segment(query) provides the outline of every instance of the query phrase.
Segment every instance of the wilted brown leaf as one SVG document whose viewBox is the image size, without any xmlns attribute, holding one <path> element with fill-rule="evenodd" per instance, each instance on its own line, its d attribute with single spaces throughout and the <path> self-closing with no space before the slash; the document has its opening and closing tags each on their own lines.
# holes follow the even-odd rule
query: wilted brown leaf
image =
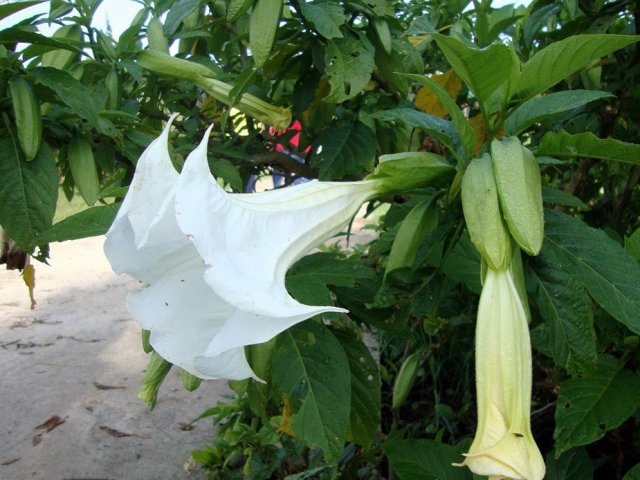
<svg viewBox="0 0 640 480">
<path fill-rule="evenodd" d="M 43 423 L 34 428 L 39 429 L 44 429 L 46 434 L 51 431 L 66 421 L 66 418 L 62 418 L 57 415 L 53 415 Z"/>
</svg>

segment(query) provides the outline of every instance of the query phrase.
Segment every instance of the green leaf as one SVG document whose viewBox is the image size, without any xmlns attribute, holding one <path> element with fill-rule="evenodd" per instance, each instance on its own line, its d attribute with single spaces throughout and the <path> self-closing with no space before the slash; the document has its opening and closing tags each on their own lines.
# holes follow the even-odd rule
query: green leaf
<svg viewBox="0 0 640 480">
<path fill-rule="evenodd" d="M 466 285 L 469 290 L 480 295 L 482 288 L 480 278 L 481 261 L 480 255 L 471 242 L 470 238 L 466 230 L 461 236 L 446 258 L 441 268 L 446 275 L 455 281 Z"/>
<path fill-rule="evenodd" d="M 423 75 L 405 74 L 404 76 L 413 80 L 421 83 L 428 87 L 438 98 L 447 110 L 462 142 L 463 149 L 469 158 L 473 155 L 476 140 L 476 134 L 473 128 L 456 103 L 450 96 L 448 92 L 440 85 L 430 78 Z"/>
<path fill-rule="evenodd" d="M 216 178 L 221 178 L 230 185 L 233 190 L 237 192 L 242 191 L 242 186 L 243 184 L 242 179 L 238 170 L 230 161 L 222 158 L 217 158 L 210 163 L 211 170 Z"/>
<path fill-rule="evenodd" d="M 584 448 L 577 448 L 566 452 L 556 459 L 552 451 L 545 456 L 546 472 L 545 480 L 589 480 L 593 478 L 593 472 L 594 468 L 589 456 Z"/>
<path fill-rule="evenodd" d="M 470 480 L 473 476 L 467 468 L 454 467 L 451 463 L 461 463 L 462 455 L 458 448 L 432 440 L 401 440 L 388 442 L 384 446 L 384 450 L 394 471 L 400 480 Z"/>
<path fill-rule="evenodd" d="M 323 451 L 327 462 L 332 463 L 336 462 L 342 453 L 350 416 L 351 390 L 348 359 L 341 345 L 326 327 L 312 320 L 308 320 L 291 328 L 278 336 L 273 358 L 272 377 L 274 391 L 287 394 L 294 404 L 294 413 L 291 419 L 291 426 L 297 437 L 310 447 L 320 447 Z"/>
<path fill-rule="evenodd" d="M 0 225 L 23 250 L 28 251 L 35 237 L 50 227 L 55 211 L 58 192 L 58 174 L 55 161 L 47 144 L 43 142 L 37 155 L 31 162 L 27 163 L 12 131 L 0 130 L 0 177 L 2 181 L 0 188 Z"/>
<path fill-rule="evenodd" d="M 326 285 L 323 281 L 312 275 L 303 273 L 301 274 L 288 274 L 285 280 L 287 290 L 298 302 L 309 305 L 333 305 L 334 303 L 331 294 Z"/>
<path fill-rule="evenodd" d="M 423 242 L 427 235 L 437 227 L 438 221 L 438 211 L 432 197 L 416 205 L 403 220 L 399 228 L 393 243 L 391 249 L 386 266 L 385 274 L 402 267 L 413 267 L 418 247 Z"/>
<path fill-rule="evenodd" d="M 36 235 L 32 243 L 34 245 L 41 245 L 52 242 L 58 242 L 83 238 L 94 236 L 103 235 L 107 232 L 115 217 L 121 203 L 114 203 L 107 205 L 101 205 L 92 207 L 70 216 L 55 224 L 51 227 Z"/>
<path fill-rule="evenodd" d="M 9 43 L 14 43 L 18 42 L 49 46 L 58 49 L 63 49 L 78 53 L 83 54 L 82 50 L 66 42 L 47 37 L 18 27 L 12 27 L 0 31 L 0 44 Z"/>
<path fill-rule="evenodd" d="M 65 71 L 50 67 L 38 67 L 29 71 L 37 82 L 51 89 L 58 95 L 59 99 L 75 113 L 84 118 L 102 133 L 113 138 L 119 138 L 121 134 L 110 121 L 98 115 L 98 108 L 91 92 L 88 88 Z"/>
<path fill-rule="evenodd" d="M 289 271 L 289 275 L 303 274 L 313 276 L 319 280 L 324 284 L 354 288 L 358 280 L 363 279 L 372 279 L 376 276 L 373 271 L 364 265 L 358 259 L 341 259 L 330 253 L 316 253 L 306 256 L 299 260 Z"/>
<path fill-rule="evenodd" d="M 433 115 L 409 108 L 397 108 L 395 109 L 376 112 L 372 117 L 377 120 L 389 122 L 401 122 L 409 126 L 422 129 L 439 140 L 452 151 L 456 151 L 456 145 L 460 144 L 460 139 L 456 129 L 451 121 L 444 120 Z"/>
<path fill-rule="evenodd" d="M 529 98 L 548 89 L 574 73 L 587 66 L 593 61 L 634 43 L 640 39 L 638 36 L 618 35 L 595 34 L 593 35 L 574 35 L 559 41 L 555 42 L 539 51 L 522 66 L 521 78 L 517 85 L 514 95 L 521 98 Z"/>
<path fill-rule="evenodd" d="M 184 19 L 194 12 L 199 6 L 201 0 L 180 0 L 169 10 L 164 23 L 164 32 L 166 36 L 171 37 L 176 31 Z"/>
<path fill-rule="evenodd" d="M 342 38 L 343 35 L 339 27 L 345 23 L 346 18 L 343 7 L 339 5 L 323 1 L 305 2 L 299 2 L 301 14 L 310 22 L 314 25 L 319 34 L 327 39 L 338 38 Z"/>
<path fill-rule="evenodd" d="M 2 5 L 0 5 L 0 20 L 8 17 L 24 9 L 44 2 L 44 0 L 37 0 L 33 1 L 28 1 L 14 2 Z"/>
<path fill-rule="evenodd" d="M 361 92 L 369 82 L 375 65 L 374 57 L 375 49 L 363 34 L 357 37 L 341 38 L 330 40 L 325 48 L 325 73 L 329 78 L 331 89 L 330 93 L 322 100 L 326 102 L 340 103 L 352 98 Z"/>
<path fill-rule="evenodd" d="M 590 208 L 578 198 L 562 190 L 557 189 L 550 187 L 543 186 L 542 189 L 543 201 L 547 203 L 554 204 L 559 204 L 577 208 L 587 210 Z"/>
<path fill-rule="evenodd" d="M 495 43 L 484 49 L 473 48 L 466 45 L 458 39 L 438 34 L 433 34 L 440 48 L 452 67 L 474 94 L 482 106 L 505 81 L 509 76 L 513 63 L 513 59 L 507 46 L 501 43 Z M 487 68 L 488 64 L 492 67 Z"/>
<path fill-rule="evenodd" d="M 585 290 L 561 264 L 547 254 L 546 246 L 530 271 L 530 284 L 541 315 L 546 323 L 542 326 L 545 347 L 558 365 L 564 368 L 573 375 L 581 375 L 593 369 L 597 360 L 596 341 L 590 298 Z"/>
<path fill-rule="evenodd" d="M 601 139 L 592 133 L 588 132 L 577 134 L 570 134 L 565 131 L 549 132 L 542 137 L 535 155 L 545 155 L 553 157 L 581 157 L 594 158 L 611 161 L 615 161 L 639 165 L 640 163 L 640 145 L 613 139 Z"/>
<path fill-rule="evenodd" d="M 635 258 L 640 262 L 640 227 L 629 237 L 625 237 L 625 241 L 624 246 L 625 250 L 631 254 Z"/>
<path fill-rule="evenodd" d="M 319 170 L 319 180 L 339 179 L 347 175 L 352 175 L 372 170 L 376 145 L 376 140 L 372 131 L 365 125 L 359 122 L 355 122 L 349 125 L 339 126 L 330 126 L 319 134 L 314 142 L 314 149 L 310 162 L 311 166 Z"/>
<path fill-rule="evenodd" d="M 251 13 L 250 20 L 249 36 L 252 55 L 255 63 L 257 67 L 262 67 L 268 59 L 273 46 L 278 27 L 283 5 L 281 0 L 256 0 Z"/>
<path fill-rule="evenodd" d="M 628 471 L 625 475 L 622 480 L 640 480 L 640 463 L 638 463 Z"/>
<path fill-rule="evenodd" d="M 552 118 L 557 115 L 574 110 L 596 100 L 613 97 L 611 93 L 602 91 L 586 90 L 568 90 L 532 98 L 519 105 L 508 117 L 505 123 L 505 127 L 507 135 L 516 135 L 532 125 Z"/>
<path fill-rule="evenodd" d="M 640 334 L 640 264 L 617 243 L 601 231 L 589 227 L 581 221 L 568 215 L 553 211 L 547 211 L 545 218 L 545 245 L 561 263 L 564 269 L 572 268 L 576 280 L 583 284 L 593 299 L 615 318 L 636 334 Z"/>
<path fill-rule="evenodd" d="M 374 439 L 380 427 L 381 393 L 381 383 L 378 365 L 371 355 L 370 351 L 364 343 L 349 335 L 342 333 L 337 336 L 346 353 L 350 368 L 351 382 L 351 403 L 349 427 L 350 440 L 358 444 L 368 448 Z"/>
<path fill-rule="evenodd" d="M 242 14 L 244 14 L 253 3 L 253 0 L 230 0 L 227 10 L 227 22 L 231 23 L 238 19 Z"/>
<path fill-rule="evenodd" d="M 556 425 L 554 436 L 557 456 L 575 446 L 586 445 L 603 437 L 607 431 L 618 427 L 635 412 L 640 404 L 640 376 L 624 368 L 620 362 L 608 356 L 603 356 L 598 359 L 597 368 L 592 374 L 583 378 L 569 379 L 562 384 L 558 398 L 555 419 Z"/>
</svg>

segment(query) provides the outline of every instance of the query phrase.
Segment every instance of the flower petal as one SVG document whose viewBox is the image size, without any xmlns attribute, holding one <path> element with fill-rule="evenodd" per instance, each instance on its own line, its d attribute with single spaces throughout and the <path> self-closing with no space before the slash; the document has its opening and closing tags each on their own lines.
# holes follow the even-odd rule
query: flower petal
<svg viewBox="0 0 640 480">
<path fill-rule="evenodd" d="M 209 172 L 206 157 L 206 144 L 204 140 L 186 161 L 176 193 L 176 215 L 179 226 L 190 239 L 205 262 L 212 267 L 206 278 L 216 293 L 244 310 L 253 311 L 262 315 L 273 315 L 275 305 L 282 310 L 281 316 L 302 313 L 305 309 L 288 295 L 284 285 L 285 274 L 289 267 L 311 248 L 339 232 L 348 222 L 363 202 L 375 193 L 376 182 L 333 183 L 327 182 L 311 182 L 274 191 L 257 194 L 227 194 L 216 182 Z M 326 307 L 326 311 L 337 311 L 332 307 Z M 317 308 L 307 314 L 313 315 Z M 198 204 L 197 210 L 191 207 Z"/>
<path fill-rule="evenodd" d="M 257 378 L 248 364 L 242 346 L 211 357 L 206 352 L 211 339 L 215 337 L 225 321 L 235 313 L 235 309 L 213 294 L 203 279 L 204 268 L 201 262 L 199 267 L 178 269 L 164 276 L 145 289 L 130 294 L 128 298 L 128 308 L 133 317 L 146 329 L 151 331 L 150 342 L 154 349 L 165 359 L 198 377 L 210 379 L 216 378 L 239 379 L 250 377 Z"/>
<path fill-rule="evenodd" d="M 170 119 L 159 138 L 153 141 L 141 156 L 128 192 L 111 227 L 107 233 L 104 248 L 105 253 L 116 273 L 127 273 L 140 281 L 151 283 L 175 263 L 180 263 L 195 255 L 195 251 L 178 227 L 174 216 L 174 189 L 179 177 L 170 160 L 168 152 L 168 134 L 174 115 Z"/>
</svg>

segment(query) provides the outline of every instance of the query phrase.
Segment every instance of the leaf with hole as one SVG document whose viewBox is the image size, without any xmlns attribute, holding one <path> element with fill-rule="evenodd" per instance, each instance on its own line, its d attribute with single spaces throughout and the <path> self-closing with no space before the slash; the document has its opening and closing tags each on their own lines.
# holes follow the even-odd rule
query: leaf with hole
<svg viewBox="0 0 640 480">
<path fill-rule="evenodd" d="M 375 51 L 374 47 L 363 34 L 356 37 L 337 38 L 329 41 L 324 53 L 325 73 L 328 77 L 331 91 L 322 101 L 334 103 L 341 103 L 358 95 L 367 86 L 375 65 L 374 57 Z"/>
<path fill-rule="evenodd" d="M 569 379 L 561 385 L 558 397 L 555 418 L 556 425 L 554 435 L 556 450 L 556 458 L 572 447 L 590 444 L 603 437 L 607 431 L 618 427 L 634 413 L 640 405 L 640 376 L 624 368 L 618 360 L 608 356 L 601 356 L 595 371 L 583 378 Z"/>
</svg>

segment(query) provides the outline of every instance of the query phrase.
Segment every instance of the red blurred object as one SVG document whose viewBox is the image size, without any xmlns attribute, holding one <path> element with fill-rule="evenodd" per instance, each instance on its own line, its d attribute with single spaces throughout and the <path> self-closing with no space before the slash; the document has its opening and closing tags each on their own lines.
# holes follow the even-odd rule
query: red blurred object
<svg viewBox="0 0 640 480">
<path fill-rule="evenodd" d="M 279 152 L 292 153 L 297 153 L 298 149 L 301 126 L 300 122 L 298 120 L 294 120 L 290 127 L 284 130 L 277 130 L 273 127 L 270 127 L 269 134 L 277 138 L 278 137 L 288 135 L 292 132 L 298 132 L 293 136 L 285 143 L 277 143 L 275 146 L 275 150 Z M 312 146 L 308 146 L 304 151 L 304 153 L 308 153 Z"/>
</svg>

